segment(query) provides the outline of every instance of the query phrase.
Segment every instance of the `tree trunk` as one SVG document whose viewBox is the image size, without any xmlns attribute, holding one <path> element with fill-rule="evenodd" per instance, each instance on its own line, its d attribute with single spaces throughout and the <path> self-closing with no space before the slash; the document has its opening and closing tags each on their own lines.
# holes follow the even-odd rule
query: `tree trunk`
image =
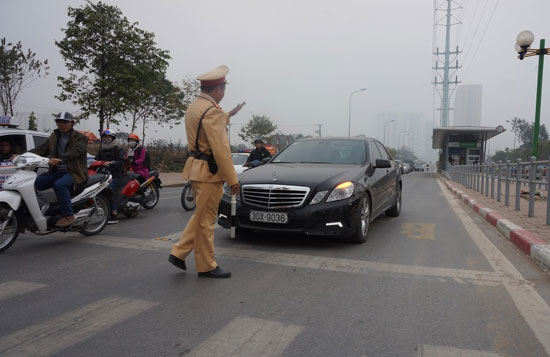
<svg viewBox="0 0 550 357">
<path fill-rule="evenodd" d="M 133 114 L 132 123 L 131 132 L 134 132 L 136 130 L 137 126 L 136 123 L 137 125 L 137 111 L 134 111 Z"/>
<path fill-rule="evenodd" d="M 140 144 L 144 145 L 145 139 L 146 122 L 145 118 L 143 118 L 143 122 L 142 135 L 142 143 Z"/>
<path fill-rule="evenodd" d="M 103 107 L 100 107 L 99 112 L 99 120 L 100 118 L 99 127 L 99 132 L 101 133 L 103 131 L 104 121 L 104 111 Z"/>
</svg>

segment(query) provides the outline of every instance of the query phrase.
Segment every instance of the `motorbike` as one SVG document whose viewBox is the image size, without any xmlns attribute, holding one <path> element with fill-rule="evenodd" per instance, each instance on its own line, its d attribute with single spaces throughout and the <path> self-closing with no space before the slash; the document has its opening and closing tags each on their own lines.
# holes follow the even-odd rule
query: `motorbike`
<svg viewBox="0 0 550 357">
<path fill-rule="evenodd" d="M 50 159 L 28 152 L 15 158 L 13 162 L 17 171 L 4 182 L 0 195 L 0 252 L 5 251 L 14 243 L 20 233 L 24 233 L 26 230 L 39 235 L 44 235 L 56 232 L 71 232 L 76 231 L 87 236 L 95 235 L 101 232 L 106 225 L 110 214 L 110 193 L 108 186 L 111 180 L 111 174 L 97 174 L 89 177 L 88 181 L 71 194 L 71 202 L 76 221 L 66 227 L 58 227 L 54 224 L 61 218 L 56 195 L 52 188 L 36 192 L 34 185 L 39 169 L 48 169 Z"/>
<path fill-rule="evenodd" d="M 159 201 L 159 189 L 162 188 L 158 170 L 151 170 L 148 178 L 141 185 L 137 179 L 140 175 L 135 173 L 132 171 L 128 171 L 125 178 L 123 180 L 127 181 L 121 191 L 118 195 L 113 194 L 118 201 L 117 202 L 118 210 L 124 214 L 128 218 L 136 217 L 141 209 L 141 207 L 148 209 L 154 208 Z M 88 167 L 88 171 L 91 175 L 104 167 L 104 161 L 95 161 Z"/>
<path fill-rule="evenodd" d="M 183 207 L 186 211 L 190 211 L 194 209 L 196 205 L 191 185 L 191 181 L 187 181 L 184 185 L 181 196 L 181 203 Z"/>
</svg>

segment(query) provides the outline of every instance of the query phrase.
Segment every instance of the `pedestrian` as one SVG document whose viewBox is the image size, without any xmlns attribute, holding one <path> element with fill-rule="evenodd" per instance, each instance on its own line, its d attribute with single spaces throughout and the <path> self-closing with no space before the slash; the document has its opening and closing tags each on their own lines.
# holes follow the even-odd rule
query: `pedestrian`
<svg viewBox="0 0 550 357">
<path fill-rule="evenodd" d="M 114 224 L 118 223 L 117 214 L 117 203 L 119 199 L 119 193 L 122 188 L 121 183 L 121 179 L 124 166 L 124 154 L 122 149 L 116 144 L 116 135 L 111 129 L 106 129 L 101 134 L 101 147 L 99 153 L 95 156 L 95 160 L 104 162 L 103 164 L 111 175 L 112 179 L 109 186 L 113 194 L 113 196 L 110 202 L 111 206 L 111 212 L 110 217 L 107 223 L 110 224 Z"/>
<path fill-rule="evenodd" d="M 238 113 L 245 103 L 241 103 L 229 112 L 224 112 L 219 105 L 225 94 L 226 82 L 225 78 L 229 70 L 227 66 L 222 65 L 211 71 L 203 74 L 197 78 L 201 83 L 201 93 L 188 108 L 185 115 L 185 124 L 190 156 L 185 165 L 182 178 L 190 180 L 196 203 L 196 208 L 183 233 L 180 241 L 173 246 L 168 261 L 180 269 L 186 270 L 185 260 L 189 253 L 194 250 L 196 269 L 200 277 L 221 278 L 229 278 L 231 273 L 223 270 L 219 267 L 214 257 L 214 231 L 219 203 L 222 197 L 224 181 L 228 185 L 232 194 L 238 194 L 240 190 L 238 179 L 233 165 L 226 127 L 230 118 Z"/>
<path fill-rule="evenodd" d="M 75 220 L 71 203 L 71 193 L 77 190 L 85 185 L 88 179 L 87 164 L 87 145 L 88 141 L 87 137 L 74 129 L 74 117 L 69 112 L 60 112 L 55 116 L 55 120 L 57 127 L 46 142 L 30 151 L 38 155 L 51 158 L 49 160 L 50 168 L 48 172 L 37 177 L 35 181 L 35 187 L 37 191 L 44 190 L 53 187 L 56 194 L 60 209 L 61 218 L 54 224 L 59 227 L 65 227 L 71 225 Z"/>
</svg>

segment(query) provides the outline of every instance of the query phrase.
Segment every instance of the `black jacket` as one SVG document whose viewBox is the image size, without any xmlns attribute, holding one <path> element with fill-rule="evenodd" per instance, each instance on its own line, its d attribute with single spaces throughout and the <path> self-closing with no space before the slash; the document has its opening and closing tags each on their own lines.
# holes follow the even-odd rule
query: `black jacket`
<svg viewBox="0 0 550 357">
<path fill-rule="evenodd" d="M 95 156 L 95 160 L 102 161 L 111 161 L 112 163 L 111 165 L 107 166 L 107 170 L 111 173 L 112 177 L 116 179 L 121 178 L 124 161 L 124 154 L 121 148 L 115 146 L 114 148 L 108 149 L 101 149 L 97 155 Z"/>
<path fill-rule="evenodd" d="M 252 150 L 247 160 L 247 163 L 249 163 L 256 160 L 261 161 L 265 158 L 271 158 L 272 156 L 268 150 L 264 147 L 258 149 L 257 148 Z"/>
</svg>

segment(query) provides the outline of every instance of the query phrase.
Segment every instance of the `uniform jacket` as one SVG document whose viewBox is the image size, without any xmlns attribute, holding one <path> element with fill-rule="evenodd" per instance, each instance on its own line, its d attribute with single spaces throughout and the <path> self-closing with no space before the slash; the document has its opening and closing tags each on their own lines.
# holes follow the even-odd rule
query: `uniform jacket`
<svg viewBox="0 0 550 357">
<path fill-rule="evenodd" d="M 238 179 L 233 164 L 226 126 L 229 122 L 229 114 L 224 112 L 211 97 L 203 93 L 188 107 L 185 116 L 185 122 L 189 152 L 199 151 L 205 154 L 213 154 L 218 167 L 218 172 L 215 174 L 210 173 L 207 161 L 189 157 L 185 165 L 183 172 L 183 177 L 192 181 L 209 182 L 226 182 L 230 186 L 238 183 Z M 206 114 L 202 122 L 202 126 L 199 136 L 199 148 L 195 148 L 196 135 L 199 121 L 203 113 L 211 106 L 214 106 Z"/>
<path fill-rule="evenodd" d="M 87 146 L 88 140 L 86 136 L 71 128 L 70 137 L 65 150 L 65 162 L 67 166 L 67 170 L 72 177 L 75 186 L 83 184 L 88 180 L 87 163 Z M 58 158 L 56 149 L 58 137 L 60 133 L 59 129 L 56 129 L 49 137 L 48 141 L 30 151 L 31 152 L 44 157 L 53 158 Z M 50 167 L 50 171 L 54 168 Z"/>
<path fill-rule="evenodd" d="M 270 152 L 264 147 L 263 147 L 259 149 L 256 148 L 251 151 L 247 161 L 249 163 L 256 160 L 261 161 L 265 158 L 271 158 L 272 156 Z"/>
</svg>

